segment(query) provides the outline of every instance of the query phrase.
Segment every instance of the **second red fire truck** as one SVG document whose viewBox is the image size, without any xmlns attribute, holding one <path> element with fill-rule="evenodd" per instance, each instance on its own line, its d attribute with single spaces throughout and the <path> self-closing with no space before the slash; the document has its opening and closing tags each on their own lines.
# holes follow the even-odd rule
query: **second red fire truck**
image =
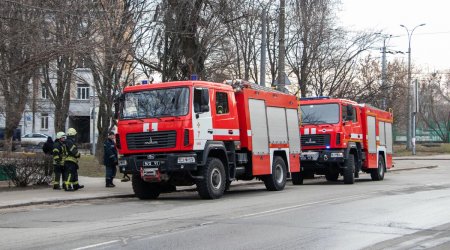
<svg viewBox="0 0 450 250">
<path fill-rule="evenodd" d="M 266 189 L 276 191 L 284 189 L 289 174 L 294 184 L 302 184 L 300 172 L 300 147 L 299 122 L 296 97 L 251 83 L 240 81 L 217 83 L 201 81 L 179 81 L 126 87 L 119 99 L 119 110 L 116 140 L 120 154 L 119 167 L 121 172 L 132 174 L 132 184 L 135 195 L 143 200 L 157 198 L 161 192 L 169 190 L 176 186 L 196 184 L 200 197 L 208 199 L 220 198 L 233 180 L 249 180 L 256 178 L 263 179 Z"/>
<path fill-rule="evenodd" d="M 353 184 L 360 171 L 370 173 L 372 180 L 383 180 L 385 172 L 393 166 L 392 162 L 393 146 L 392 129 L 393 117 L 392 113 L 375 108 L 365 104 L 359 104 L 353 101 L 342 99 L 335 99 L 327 97 L 316 97 L 312 98 L 302 98 L 300 102 L 302 121 L 300 129 L 302 150 L 301 158 L 302 166 L 302 176 L 311 178 L 314 174 L 325 175 L 328 181 L 337 181 L 339 174 L 343 176 L 344 183 Z"/>
</svg>

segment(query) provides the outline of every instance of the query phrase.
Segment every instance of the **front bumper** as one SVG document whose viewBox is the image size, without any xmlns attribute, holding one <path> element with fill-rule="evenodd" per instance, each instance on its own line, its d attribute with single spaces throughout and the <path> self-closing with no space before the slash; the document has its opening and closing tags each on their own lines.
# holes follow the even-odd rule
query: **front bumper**
<svg viewBox="0 0 450 250">
<path fill-rule="evenodd" d="M 158 169 L 160 173 L 165 173 L 183 171 L 193 171 L 197 170 L 197 154 L 194 152 L 187 153 L 182 153 L 160 154 L 150 154 L 134 155 L 124 156 L 119 159 L 119 171 L 122 173 L 132 174 L 136 173 L 140 173 L 142 167 L 143 168 Z M 183 161 L 182 163 L 179 163 L 179 158 L 190 159 L 194 158 L 194 161 L 188 162 Z"/>
<path fill-rule="evenodd" d="M 345 152 L 342 148 L 338 150 L 315 150 L 305 151 L 301 153 L 301 159 L 300 157 L 302 169 L 304 167 L 319 167 L 324 166 L 324 167 L 330 164 L 331 163 L 344 163 L 345 159 Z"/>
</svg>

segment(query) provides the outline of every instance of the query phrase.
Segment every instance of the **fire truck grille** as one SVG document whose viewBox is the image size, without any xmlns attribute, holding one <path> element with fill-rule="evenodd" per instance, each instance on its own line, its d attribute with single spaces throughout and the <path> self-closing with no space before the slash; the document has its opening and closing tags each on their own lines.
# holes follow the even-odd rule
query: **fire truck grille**
<svg viewBox="0 0 450 250">
<path fill-rule="evenodd" d="M 176 146 L 176 131 L 160 131 L 156 132 L 136 133 L 126 135 L 127 145 L 128 145 L 128 149 L 133 150 L 149 149 L 160 148 L 172 148 Z"/>
<path fill-rule="evenodd" d="M 302 135 L 301 138 L 301 145 L 304 146 L 325 146 L 330 145 L 330 135 L 328 134 L 316 134 L 314 135 Z"/>
</svg>

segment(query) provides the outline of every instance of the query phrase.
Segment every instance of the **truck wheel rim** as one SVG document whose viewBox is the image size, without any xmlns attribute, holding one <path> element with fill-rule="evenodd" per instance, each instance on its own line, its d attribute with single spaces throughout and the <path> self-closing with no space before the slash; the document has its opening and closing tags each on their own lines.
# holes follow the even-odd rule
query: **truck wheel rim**
<svg viewBox="0 0 450 250">
<path fill-rule="evenodd" d="M 211 174 L 211 178 L 210 180 L 213 188 L 217 190 L 220 188 L 222 181 L 222 179 L 220 171 L 217 169 L 213 169 L 212 173 Z"/>
<path fill-rule="evenodd" d="M 378 167 L 379 175 L 382 176 L 384 171 L 384 168 L 382 163 L 380 159 L 379 162 L 379 166 Z"/>
<path fill-rule="evenodd" d="M 283 170 L 281 166 L 282 165 L 277 164 L 279 165 L 276 165 L 275 170 L 275 174 L 274 172 L 276 182 L 278 183 L 282 183 L 283 179 Z"/>
</svg>

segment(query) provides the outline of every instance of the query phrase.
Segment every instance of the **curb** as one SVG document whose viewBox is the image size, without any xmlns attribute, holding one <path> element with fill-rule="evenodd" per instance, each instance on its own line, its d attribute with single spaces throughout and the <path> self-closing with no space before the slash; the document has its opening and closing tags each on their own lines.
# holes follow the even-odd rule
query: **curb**
<svg viewBox="0 0 450 250">
<path fill-rule="evenodd" d="M 101 200 L 115 198 L 132 198 L 137 197 L 133 194 L 118 194 L 116 195 L 94 196 L 83 198 L 64 199 L 58 200 L 35 201 L 33 202 L 20 203 L 0 206 L 0 210 L 3 209 L 9 209 L 13 208 L 26 207 L 38 205 L 48 205 L 62 203 L 71 203 L 81 201 L 97 200 Z M 183 192 L 196 191 L 196 188 L 186 187 L 180 187 L 182 188 L 176 190 L 175 192 Z M 247 181 L 249 182 L 238 183 L 232 186 L 238 186 L 258 184 L 261 183 L 258 181 Z"/>
<path fill-rule="evenodd" d="M 95 197 L 77 198 L 71 199 L 53 200 L 39 201 L 23 203 L 22 203 L 0 206 L 0 209 L 5 209 L 23 207 L 48 204 L 48 205 L 53 204 L 71 202 L 83 201 L 94 200 L 104 199 L 115 198 L 131 198 L 136 196 L 133 194 L 127 194 L 125 195 L 119 195 L 101 196 Z"/>
<path fill-rule="evenodd" d="M 431 169 L 439 167 L 436 165 L 432 165 L 434 166 L 430 166 L 416 167 L 411 168 L 395 169 L 395 166 L 393 170 L 392 168 L 387 171 L 389 172 L 395 172 L 406 171 L 410 171 L 420 169 Z"/>
</svg>

